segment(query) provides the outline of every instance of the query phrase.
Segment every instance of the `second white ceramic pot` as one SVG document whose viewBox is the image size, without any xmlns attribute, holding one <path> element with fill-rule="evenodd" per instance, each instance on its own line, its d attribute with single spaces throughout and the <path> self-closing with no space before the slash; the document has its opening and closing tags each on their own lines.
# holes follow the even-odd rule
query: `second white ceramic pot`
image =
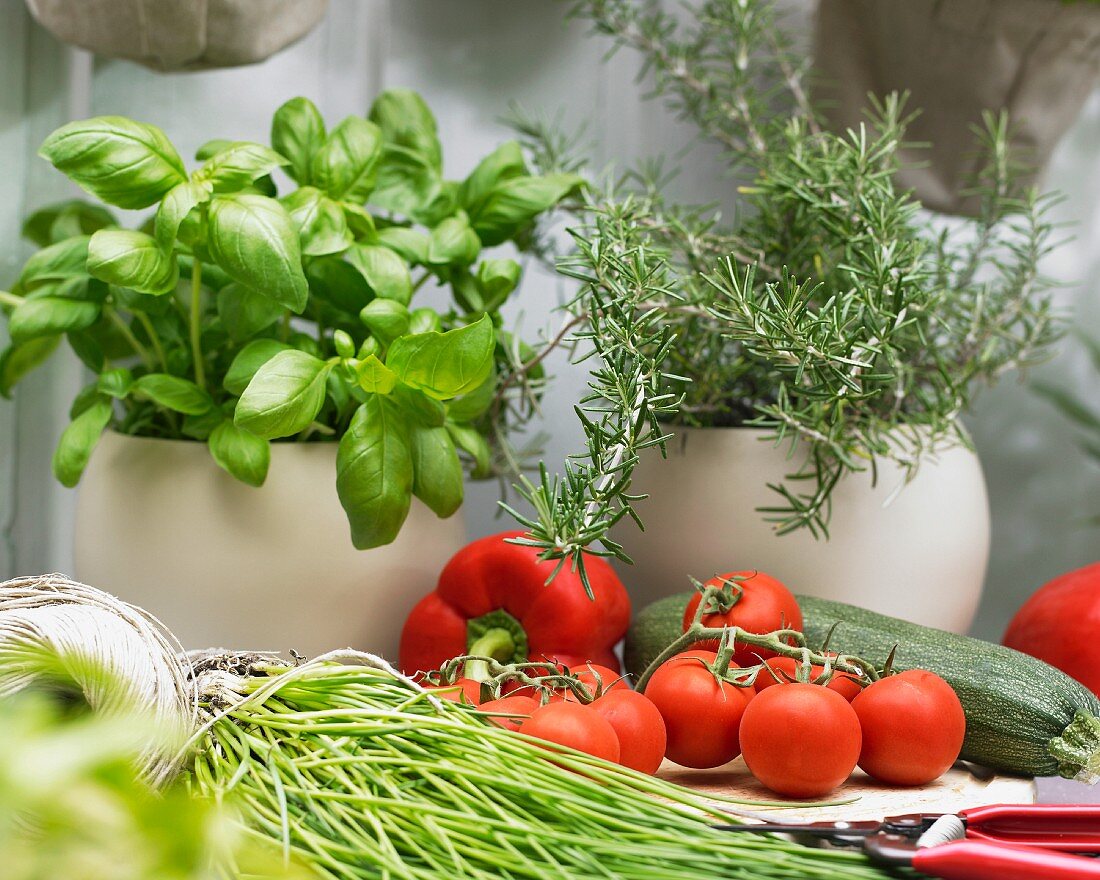
<svg viewBox="0 0 1100 880">
<path fill-rule="evenodd" d="M 689 575 L 700 580 L 731 570 L 759 569 L 781 579 L 793 592 L 834 599 L 954 632 L 966 632 L 979 603 L 989 555 L 990 521 L 985 482 L 977 455 L 960 445 L 944 449 L 922 464 L 911 484 L 894 493 L 904 476 L 896 464 L 880 463 L 876 484 L 868 471 L 844 477 L 834 491 L 828 540 L 815 540 L 806 529 L 780 536 L 756 509 L 782 501 L 766 484 L 782 482 L 795 463 L 766 439 L 767 431 L 747 428 L 674 428 L 665 460 L 654 450 L 641 457 L 631 489 L 651 496 L 635 506 L 646 527 L 643 533 L 626 520 L 614 532 L 636 564 L 619 569 L 637 607 L 690 587 Z"/>
<path fill-rule="evenodd" d="M 266 484 L 257 489 L 240 483 L 215 465 L 203 443 L 132 437 L 107 432 L 96 449 L 78 489 L 75 543 L 76 578 L 149 610 L 180 638 L 186 648 L 223 647 L 238 650 L 296 651 L 308 656 L 348 646 L 396 658 L 400 629 L 412 605 L 435 586 L 440 569 L 466 539 L 461 513 L 442 521 L 416 500 L 396 542 L 367 551 L 355 551 L 335 487 L 336 443 L 274 443 Z"/>
</svg>

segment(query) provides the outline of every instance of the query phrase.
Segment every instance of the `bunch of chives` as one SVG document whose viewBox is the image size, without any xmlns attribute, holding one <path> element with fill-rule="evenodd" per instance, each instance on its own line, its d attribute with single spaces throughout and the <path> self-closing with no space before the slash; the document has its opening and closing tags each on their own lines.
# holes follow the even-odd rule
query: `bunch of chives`
<svg viewBox="0 0 1100 880">
<path fill-rule="evenodd" d="M 730 819 L 693 792 L 578 753 L 551 753 L 535 741 L 492 725 L 472 710 L 432 697 L 391 670 L 327 662 L 241 678 L 221 676 L 217 692 L 205 691 L 211 714 L 192 764 L 195 792 L 233 803 L 250 833 L 281 847 L 287 859 L 309 867 L 318 877 L 351 880 L 362 878 L 640 878 L 696 880 L 701 876 L 784 880 L 884 878 L 859 852 L 808 848 L 771 836 L 730 834 L 708 827 L 717 818 Z"/>
</svg>

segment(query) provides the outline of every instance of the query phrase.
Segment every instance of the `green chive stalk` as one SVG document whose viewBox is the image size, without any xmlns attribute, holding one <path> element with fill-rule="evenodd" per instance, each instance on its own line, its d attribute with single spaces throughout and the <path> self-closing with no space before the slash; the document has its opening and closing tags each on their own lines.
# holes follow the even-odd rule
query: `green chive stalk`
<svg viewBox="0 0 1100 880">
<path fill-rule="evenodd" d="M 567 749 L 552 753 L 537 740 L 496 727 L 475 709 L 439 699 L 373 658 L 342 653 L 293 668 L 256 662 L 239 675 L 224 671 L 199 674 L 198 686 L 207 721 L 195 738 L 190 785 L 197 794 L 231 802 L 251 835 L 280 848 L 286 861 L 308 866 L 318 877 L 351 880 L 366 878 L 628 878 L 695 880 L 701 876 L 786 880 L 889 877 L 857 851 L 808 848 L 774 836 L 732 834 L 709 827 L 731 818 L 710 800 L 685 789 Z"/>
</svg>

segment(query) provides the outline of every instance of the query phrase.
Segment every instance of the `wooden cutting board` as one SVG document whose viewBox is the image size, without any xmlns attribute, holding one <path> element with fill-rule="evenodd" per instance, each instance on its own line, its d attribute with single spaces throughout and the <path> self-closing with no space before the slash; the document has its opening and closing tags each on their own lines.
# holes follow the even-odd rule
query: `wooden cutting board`
<svg viewBox="0 0 1100 880">
<path fill-rule="evenodd" d="M 917 812 L 952 813 L 968 808 L 995 803 L 1034 803 L 1036 799 L 1035 781 L 1029 778 L 1002 776 L 980 779 L 963 769 L 953 769 L 932 784 L 915 788 L 901 788 L 886 786 L 876 782 L 858 769 L 849 781 L 830 796 L 830 800 L 859 799 L 843 805 L 807 808 L 731 807 L 773 817 L 780 821 L 819 821 L 880 819 L 886 816 Z M 776 801 L 781 799 L 753 779 L 741 758 L 714 770 L 689 770 L 666 761 L 658 773 L 661 778 L 691 787 L 703 794 L 712 793 L 749 800 Z"/>
</svg>

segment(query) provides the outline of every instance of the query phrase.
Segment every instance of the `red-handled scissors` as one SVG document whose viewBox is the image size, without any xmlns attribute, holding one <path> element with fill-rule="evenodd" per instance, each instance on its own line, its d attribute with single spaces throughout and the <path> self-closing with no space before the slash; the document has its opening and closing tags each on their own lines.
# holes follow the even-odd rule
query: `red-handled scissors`
<svg viewBox="0 0 1100 880">
<path fill-rule="evenodd" d="M 1076 854 L 1100 854 L 1100 805 L 989 805 L 951 814 L 913 814 L 889 817 L 881 821 L 743 824 L 718 826 L 729 831 L 770 832 L 807 836 L 842 846 L 861 846 L 872 860 L 894 866 L 908 866 L 927 875 L 954 880 L 1100 880 L 1100 860 Z"/>
</svg>

